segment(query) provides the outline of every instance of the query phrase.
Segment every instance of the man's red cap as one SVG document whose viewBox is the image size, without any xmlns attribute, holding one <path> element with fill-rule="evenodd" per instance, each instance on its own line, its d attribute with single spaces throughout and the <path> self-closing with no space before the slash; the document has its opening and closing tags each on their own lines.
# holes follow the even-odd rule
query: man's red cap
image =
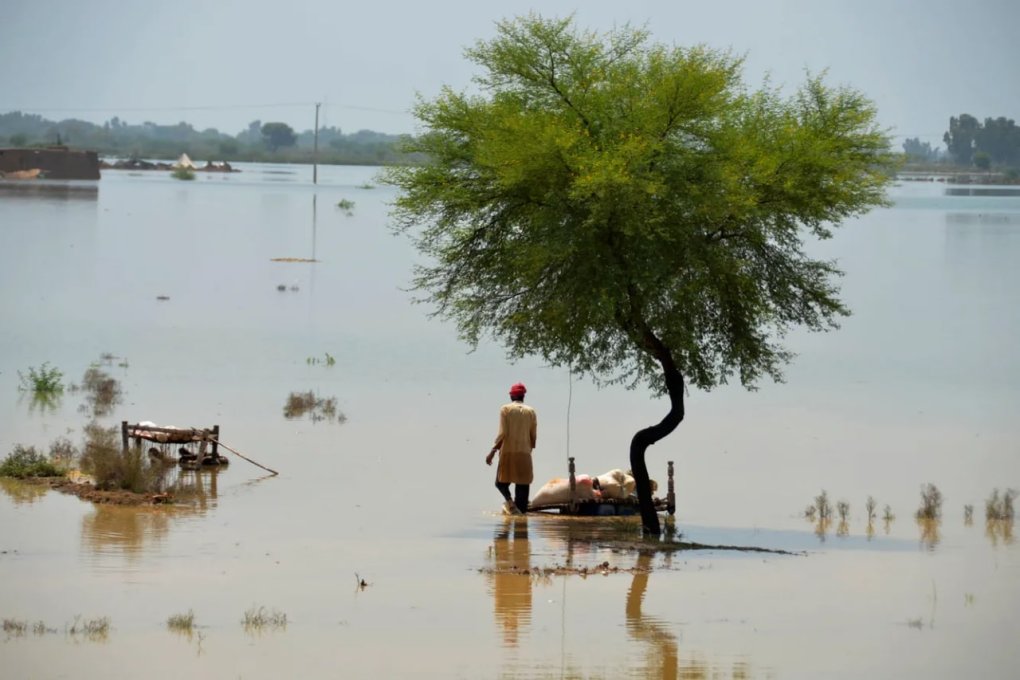
<svg viewBox="0 0 1020 680">
<path fill-rule="evenodd" d="M 526 394 L 527 390 L 523 383 L 518 382 L 511 386 L 509 393 L 511 397 L 518 396 L 523 396 Z"/>
</svg>

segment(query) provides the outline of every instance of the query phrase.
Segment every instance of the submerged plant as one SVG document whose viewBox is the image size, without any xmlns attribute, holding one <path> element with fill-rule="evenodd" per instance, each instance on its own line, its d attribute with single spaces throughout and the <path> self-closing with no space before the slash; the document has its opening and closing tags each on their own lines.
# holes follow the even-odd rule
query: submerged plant
<svg viewBox="0 0 1020 680">
<path fill-rule="evenodd" d="M 971 525 L 973 521 L 973 514 L 974 506 L 970 504 L 964 504 L 964 521 L 966 525 Z"/>
<path fill-rule="evenodd" d="M 941 508 L 943 500 L 942 494 L 934 484 L 929 483 L 922 486 L 921 491 L 921 505 L 916 513 L 917 519 L 936 520 L 941 518 Z"/>
<path fill-rule="evenodd" d="M 821 520 L 827 520 L 831 518 L 832 512 L 832 508 L 828 498 L 827 492 L 823 489 L 819 495 L 815 497 L 815 505 L 817 509 L 818 518 Z"/>
<path fill-rule="evenodd" d="M 337 203 L 337 207 L 345 212 L 347 216 L 352 216 L 355 205 L 353 201 L 346 199 L 342 199 Z"/>
<path fill-rule="evenodd" d="M 869 495 L 866 500 L 865 507 L 867 518 L 869 525 L 875 518 L 875 512 L 877 504 L 873 496 Z"/>
<path fill-rule="evenodd" d="M 72 385 L 72 392 L 83 391 L 87 399 L 78 410 L 93 417 L 103 417 L 111 414 L 115 406 L 121 402 L 122 393 L 119 381 L 114 378 L 102 369 L 99 363 L 93 363 L 85 371 L 80 385 Z"/>
<path fill-rule="evenodd" d="M 67 628 L 68 635 L 75 636 L 81 635 L 91 640 L 102 640 L 107 637 L 110 629 L 110 619 L 107 617 L 83 620 L 80 615 L 76 615 L 73 621 Z"/>
<path fill-rule="evenodd" d="M 895 518 L 890 505 L 886 504 L 883 510 L 883 514 L 882 518 L 885 523 L 891 523 Z"/>
<path fill-rule="evenodd" d="M 286 614 L 275 609 L 271 610 L 267 610 L 265 606 L 254 606 L 245 612 L 241 623 L 247 632 L 258 632 L 266 628 L 279 629 L 285 628 L 287 624 L 287 618 Z"/>
<path fill-rule="evenodd" d="M 1018 492 L 1014 489 L 1007 489 L 1001 496 L 998 489 L 997 487 L 986 501 L 986 519 L 990 521 L 999 520 L 1011 521 L 1015 518 L 1014 501 Z"/>
<path fill-rule="evenodd" d="M 63 392 L 63 373 L 55 367 L 50 367 L 48 362 L 44 362 L 39 368 L 31 367 L 27 368 L 28 376 L 24 375 L 19 370 L 18 374 L 20 381 L 19 390 L 28 391 L 38 395 L 49 395 L 54 396 Z"/>
<path fill-rule="evenodd" d="M 173 169 L 171 172 L 171 176 L 175 179 L 186 181 L 195 180 L 195 173 L 193 169 L 185 166 L 181 166 Z"/>
<path fill-rule="evenodd" d="M 844 500 L 837 501 L 837 511 L 839 515 L 841 523 L 845 523 L 848 519 L 850 506 L 848 502 Z"/>
<path fill-rule="evenodd" d="M 299 418 L 307 414 L 313 422 L 335 419 L 340 424 L 346 422 L 347 416 L 337 408 L 337 397 L 322 398 L 316 396 L 313 391 L 306 392 L 291 392 L 283 408 L 284 418 L 291 419 Z"/>
<path fill-rule="evenodd" d="M 28 629 L 28 622 L 14 619 L 4 618 L 2 624 L 3 631 L 9 636 L 16 637 L 20 637 L 25 635 Z"/>
<path fill-rule="evenodd" d="M 195 615 L 193 611 L 189 609 L 186 614 L 176 614 L 169 617 L 166 622 L 168 629 L 174 632 L 190 634 L 193 632 Z"/>
</svg>

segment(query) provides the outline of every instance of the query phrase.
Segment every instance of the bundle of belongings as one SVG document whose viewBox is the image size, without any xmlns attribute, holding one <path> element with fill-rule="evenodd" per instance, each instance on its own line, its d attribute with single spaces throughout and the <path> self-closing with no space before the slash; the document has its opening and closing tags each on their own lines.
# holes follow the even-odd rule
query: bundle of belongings
<svg viewBox="0 0 1020 680">
<path fill-rule="evenodd" d="M 575 501 L 580 502 L 615 500 L 625 500 L 636 496 L 635 481 L 631 474 L 618 468 L 598 476 L 575 475 Z M 529 503 L 534 508 L 570 503 L 570 484 L 568 478 L 554 478 L 541 487 Z M 652 479 L 651 484 L 653 494 L 657 488 L 657 483 Z"/>
</svg>

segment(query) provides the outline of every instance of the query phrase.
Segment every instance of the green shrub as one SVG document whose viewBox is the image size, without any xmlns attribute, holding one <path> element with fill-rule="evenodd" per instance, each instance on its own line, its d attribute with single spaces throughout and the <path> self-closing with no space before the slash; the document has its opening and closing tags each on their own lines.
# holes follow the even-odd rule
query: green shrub
<svg viewBox="0 0 1020 680">
<path fill-rule="evenodd" d="M 15 446 L 13 451 L 0 464 L 0 476 L 20 478 L 61 476 L 65 470 L 58 466 L 51 460 L 39 452 L 33 447 L 25 447 L 19 444 Z"/>
<path fill-rule="evenodd" d="M 171 175 L 174 179 L 189 181 L 195 179 L 195 172 L 191 168 L 185 167 L 178 167 L 171 171 Z"/>
<path fill-rule="evenodd" d="M 62 373 L 59 369 L 49 366 L 49 362 L 45 362 L 39 368 L 29 367 L 27 377 L 19 371 L 20 385 L 18 389 L 44 395 L 55 395 L 63 392 Z"/>
<path fill-rule="evenodd" d="M 85 427 L 86 440 L 80 462 L 82 470 L 92 476 L 98 489 L 110 490 L 121 489 L 142 493 L 155 490 L 159 480 L 159 473 L 149 462 L 148 458 L 139 447 L 131 447 L 126 452 L 122 450 L 118 428 L 104 428 L 94 421 Z"/>
</svg>

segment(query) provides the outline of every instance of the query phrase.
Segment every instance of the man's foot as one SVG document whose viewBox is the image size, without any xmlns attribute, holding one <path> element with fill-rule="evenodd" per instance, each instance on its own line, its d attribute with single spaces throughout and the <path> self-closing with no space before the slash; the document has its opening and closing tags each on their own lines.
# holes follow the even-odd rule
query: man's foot
<svg viewBox="0 0 1020 680">
<path fill-rule="evenodd" d="M 522 514 L 513 501 L 508 500 L 504 502 L 502 510 L 504 515 L 520 515 Z"/>
</svg>

